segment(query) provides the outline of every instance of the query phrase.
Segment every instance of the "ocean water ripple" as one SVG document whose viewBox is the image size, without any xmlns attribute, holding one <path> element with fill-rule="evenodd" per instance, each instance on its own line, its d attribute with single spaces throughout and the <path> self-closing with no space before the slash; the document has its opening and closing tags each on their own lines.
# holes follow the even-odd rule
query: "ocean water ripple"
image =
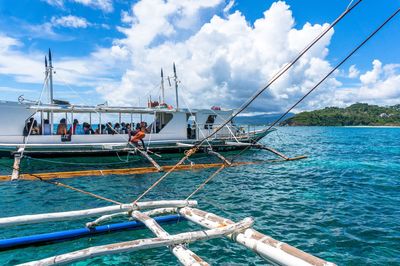
<svg viewBox="0 0 400 266">
<path fill-rule="evenodd" d="M 285 127 L 270 135 L 263 142 L 291 156 L 308 155 L 308 159 L 299 161 L 272 163 L 263 163 L 227 169 L 211 182 L 196 197 L 201 208 L 235 220 L 251 216 L 255 218 L 255 229 L 339 265 L 400 265 L 400 128 L 395 128 Z M 0 183 L 0 196 L 1 217 L 25 214 L 71 210 L 104 206 L 105 202 L 71 191 L 41 182 L 20 181 Z M 123 232 L 43 246 L 0 252 L 0 264 L 11 265 L 92 246 L 153 236 L 147 230 Z M 62 182 L 123 202 L 130 202 L 161 175 L 159 173 L 145 175 L 89 177 L 66 179 Z M 244 248 L 224 239 L 191 244 L 189 248 L 213 265 L 264 265 L 264 261 Z M 176 265 L 177 261 L 165 247 L 154 250 L 100 257 L 77 263 L 75 265 Z M 205 178 L 213 172 L 212 168 L 203 171 L 177 172 L 167 178 L 146 199 L 165 199 L 184 198 Z M 0 230 L 0 238 L 5 238 L 82 227 L 87 219 L 75 221 L 27 225 Z M 70 170 L 71 166 L 55 165 L 43 162 L 31 161 L 24 164 L 24 169 L 38 171 Z M 249 151 L 241 157 L 240 161 L 264 161 L 275 157 L 264 151 Z M 172 234 L 200 228 L 184 221 L 178 225 L 166 225 L 166 230 Z M 163 156 L 162 162 L 170 165 L 180 158 L 176 156 Z M 198 156 L 195 161 L 210 160 L 206 157 Z M 8 173 L 9 169 L 0 168 L 1 174 Z M 8 159 L 1 159 L 1 163 L 10 163 Z"/>
</svg>

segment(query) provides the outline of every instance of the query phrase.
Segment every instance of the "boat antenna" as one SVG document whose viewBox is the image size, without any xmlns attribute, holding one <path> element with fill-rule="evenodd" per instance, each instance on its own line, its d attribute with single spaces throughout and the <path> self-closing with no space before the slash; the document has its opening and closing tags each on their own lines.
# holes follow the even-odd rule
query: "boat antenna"
<svg viewBox="0 0 400 266">
<path fill-rule="evenodd" d="M 175 86 L 176 102 L 176 110 L 179 110 L 178 89 L 178 80 L 177 76 L 175 63 L 173 63 L 174 78 Z"/>
<path fill-rule="evenodd" d="M 164 104 L 165 102 L 164 86 L 164 77 L 163 70 L 161 67 L 161 103 Z"/>
<path fill-rule="evenodd" d="M 49 60 L 49 66 L 48 71 L 49 75 L 50 89 L 49 87 L 50 100 L 50 104 L 52 104 L 54 103 L 53 96 L 53 73 L 52 58 L 51 51 L 49 48 L 49 54 L 48 52 Z"/>
<path fill-rule="evenodd" d="M 49 76 L 48 65 L 47 56 L 45 56 L 45 84 L 44 84 L 46 89 L 49 90 L 48 85 L 48 74 Z M 48 99 L 49 99 L 50 102 L 50 95 Z"/>
</svg>

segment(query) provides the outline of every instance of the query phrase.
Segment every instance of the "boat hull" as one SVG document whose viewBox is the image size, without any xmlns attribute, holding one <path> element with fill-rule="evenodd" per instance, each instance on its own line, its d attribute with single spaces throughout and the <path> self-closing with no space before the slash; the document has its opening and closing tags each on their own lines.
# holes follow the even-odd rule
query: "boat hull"
<svg viewBox="0 0 400 266">
<path fill-rule="evenodd" d="M 126 154 L 135 150 L 133 146 L 127 143 L 127 141 L 123 141 L 123 136 L 120 137 L 121 141 L 117 142 L 82 143 L 45 143 L 47 142 L 39 143 L 37 141 L 23 145 L 19 144 L 5 143 L 0 144 L 0 157 L 12 157 L 20 147 L 25 147 L 24 154 L 33 157 L 65 157 L 88 156 L 100 156 L 121 155 Z M 187 139 L 179 140 L 157 140 L 145 139 L 144 141 L 146 148 L 156 153 L 181 153 L 189 149 L 199 141 L 196 140 L 191 140 Z M 242 136 L 238 136 L 236 140 L 231 138 L 227 139 L 214 139 L 204 143 L 203 145 L 205 148 L 211 145 L 215 151 L 230 151 L 243 149 L 248 146 L 239 146 L 227 144 L 227 142 L 238 141 L 244 143 L 248 143 L 258 141 L 276 129 L 272 129 L 268 131 L 263 130 L 254 131 L 253 134 Z"/>
</svg>

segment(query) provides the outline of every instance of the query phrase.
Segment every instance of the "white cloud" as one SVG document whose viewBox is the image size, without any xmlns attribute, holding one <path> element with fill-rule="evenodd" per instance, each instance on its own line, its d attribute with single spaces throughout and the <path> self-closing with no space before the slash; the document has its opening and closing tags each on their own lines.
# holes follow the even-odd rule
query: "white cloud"
<svg viewBox="0 0 400 266">
<path fill-rule="evenodd" d="M 112 0 L 71 0 L 74 2 L 82 4 L 86 6 L 93 7 L 91 8 L 99 9 L 103 11 L 108 13 L 113 11 L 113 5 Z"/>
<path fill-rule="evenodd" d="M 11 47 L 20 46 L 22 45 L 18 40 L 4 35 L 0 34 L 0 51 L 4 52 L 8 51 Z"/>
<path fill-rule="evenodd" d="M 335 97 L 337 104 L 342 105 L 357 102 L 365 102 L 382 105 L 392 105 L 400 103 L 400 64 L 388 64 L 384 65 L 378 60 L 374 60 L 372 63 L 372 69 L 359 76 L 360 84 L 351 88 L 340 89 L 335 92 Z"/>
<path fill-rule="evenodd" d="M 43 1 L 50 5 L 60 8 L 64 8 L 64 0 L 41 0 Z"/>
<path fill-rule="evenodd" d="M 52 17 L 51 22 L 51 23 L 53 26 L 57 26 L 73 28 L 85 28 L 89 26 L 90 26 L 90 24 L 85 18 L 69 15 L 68 16 L 58 17 Z"/>
<path fill-rule="evenodd" d="M 63 84 L 94 87 L 104 100 L 120 105 L 136 105 L 140 100 L 142 104 L 146 101 L 146 93 L 159 84 L 159 69 L 163 66 L 165 75 L 172 75 L 172 62 L 176 62 L 180 84 L 180 95 L 192 107 L 208 107 L 215 105 L 234 108 L 239 106 L 258 89 L 266 84 L 269 79 L 283 66 L 292 60 L 305 45 L 315 38 L 328 24 L 309 24 L 297 26 L 289 6 L 282 1 L 276 2 L 265 12 L 263 17 L 250 24 L 244 15 L 237 11 L 231 14 L 226 14 L 226 8 L 235 3 L 221 0 L 201 0 L 197 1 L 181 0 L 139 0 L 128 12 L 121 12 L 121 20 L 124 26 L 119 27 L 120 31 L 125 34 L 124 38 L 114 40 L 110 47 L 98 47 L 88 56 L 81 58 L 56 58 L 54 63 L 57 70 L 56 81 Z M 354 64 L 348 71 L 342 70 L 342 76 L 359 80 L 359 85 L 350 88 L 344 87 L 335 77 L 341 77 L 337 72 L 319 87 L 297 110 L 320 108 L 334 105 L 339 106 L 358 101 L 382 104 L 399 103 L 400 65 L 390 64 L 383 65 L 380 61 L 374 60 L 372 69 L 362 73 Z M 331 31 L 314 47 L 286 74 L 252 105 L 248 112 L 263 113 L 282 111 L 292 104 L 317 83 L 332 67 L 327 59 L 330 42 L 335 31 Z M 12 75 L 20 82 L 42 83 L 43 71 L 43 55 L 36 52 L 22 53 L 19 49 L 22 44 L 15 39 L 0 34 L 0 74 Z M 174 91 L 166 86 L 167 102 L 174 104 Z"/>
<path fill-rule="evenodd" d="M 68 2 L 73 2 L 88 6 L 95 9 L 99 9 L 107 13 L 112 12 L 113 10 L 113 1 L 111 0 L 41 0 L 43 1 L 50 5 L 63 9 L 65 8 L 65 2 L 70 1 Z"/>
<path fill-rule="evenodd" d="M 100 84 L 111 83 L 115 78 L 116 71 L 122 71 L 121 69 L 126 67 L 127 57 L 127 52 L 125 48 L 115 45 L 110 48 L 99 48 L 94 52 L 86 57 L 82 58 L 61 58 L 57 56 L 57 51 L 53 52 L 53 62 L 56 72 L 54 80 L 56 85 L 83 86 L 95 88 Z M 4 35 L 0 35 L 0 75 L 12 76 L 17 82 L 26 83 L 42 84 L 44 77 L 44 52 L 33 51 L 26 53 L 20 51 L 22 44 L 16 39 Z"/>
<path fill-rule="evenodd" d="M 351 65 L 349 68 L 348 75 L 349 78 L 357 78 L 359 76 L 360 72 L 356 67 L 355 65 Z"/>
<path fill-rule="evenodd" d="M 300 29 L 296 29 L 294 19 L 288 5 L 283 2 L 276 2 L 264 13 L 264 17 L 257 20 L 254 25 L 250 25 L 244 16 L 238 11 L 225 17 L 214 15 L 211 20 L 203 25 L 184 40 L 176 40 L 176 36 L 186 31 L 178 22 L 182 17 L 182 9 L 191 8 L 190 14 L 199 14 L 202 9 L 219 7 L 221 12 L 225 6 L 219 1 L 207 2 L 201 1 L 192 7 L 189 1 L 174 1 L 142 0 L 133 6 L 130 15 L 122 14 L 125 23 L 130 23 L 130 27 L 120 28 L 127 37 L 116 42 L 129 50 L 132 64 L 122 78 L 120 83 L 111 87 L 99 86 L 98 91 L 107 100 L 115 104 L 132 104 L 132 96 L 143 97 L 143 91 L 153 87 L 159 81 L 159 68 L 163 67 L 166 73 L 170 73 L 172 62 L 176 61 L 181 85 L 181 94 L 191 106 L 204 107 L 215 105 L 238 107 L 256 90 L 266 83 L 273 74 L 297 55 L 299 51 L 328 25 L 311 24 L 307 23 Z M 286 75 L 253 105 L 253 111 L 268 111 L 282 109 L 313 86 L 322 76 L 330 70 L 330 64 L 325 58 L 328 53 L 328 46 L 333 33 L 333 29 Z M 340 85 L 336 80 L 330 79 L 324 86 L 336 86 Z M 168 89 L 169 101 L 173 103 L 173 91 Z M 322 103 L 319 101 L 314 101 L 315 106 Z"/>
<path fill-rule="evenodd" d="M 235 0 L 230 0 L 226 6 L 224 7 L 223 12 L 225 15 L 229 15 L 229 14 L 231 10 L 235 4 Z"/>
<path fill-rule="evenodd" d="M 370 71 L 368 71 L 364 74 L 360 76 L 360 81 L 365 85 L 376 83 L 380 77 L 380 76 L 382 73 L 382 63 L 378 60 L 374 60 L 372 64 L 373 64 L 373 69 Z"/>
</svg>

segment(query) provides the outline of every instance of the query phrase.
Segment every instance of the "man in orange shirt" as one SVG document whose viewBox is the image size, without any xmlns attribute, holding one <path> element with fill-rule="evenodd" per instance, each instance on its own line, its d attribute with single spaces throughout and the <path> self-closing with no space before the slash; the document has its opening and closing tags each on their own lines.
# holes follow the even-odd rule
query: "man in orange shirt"
<svg viewBox="0 0 400 266">
<path fill-rule="evenodd" d="M 130 142 L 136 146 L 134 147 L 138 147 L 139 146 L 138 142 L 141 141 L 142 143 L 143 148 L 145 148 L 145 145 L 143 139 L 145 137 L 145 133 L 146 129 L 143 125 L 140 129 L 140 130 L 133 132 L 133 133 L 130 139 Z"/>
</svg>

